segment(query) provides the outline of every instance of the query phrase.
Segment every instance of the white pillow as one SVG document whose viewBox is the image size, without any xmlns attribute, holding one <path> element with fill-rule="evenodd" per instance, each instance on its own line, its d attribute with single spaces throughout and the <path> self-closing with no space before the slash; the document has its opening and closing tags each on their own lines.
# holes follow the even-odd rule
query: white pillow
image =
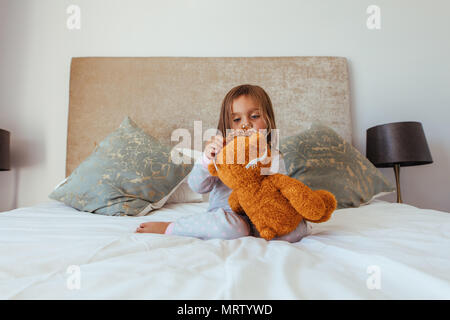
<svg viewBox="0 0 450 320">
<path fill-rule="evenodd" d="M 176 188 L 176 189 L 170 196 L 166 203 L 168 204 L 175 203 L 188 203 L 203 202 L 203 199 L 202 194 L 197 193 L 192 190 L 189 186 L 187 182 L 187 176 L 184 181 L 179 185 Z"/>
<path fill-rule="evenodd" d="M 189 186 L 187 182 L 188 174 L 181 184 L 176 187 L 174 192 L 172 193 L 167 201 L 168 204 L 173 203 L 187 203 L 204 202 L 204 197 L 200 194 L 193 191 Z M 176 150 L 189 157 L 194 162 L 198 160 L 198 158 L 202 156 L 202 152 L 196 150 L 185 148 L 175 148 Z"/>
</svg>

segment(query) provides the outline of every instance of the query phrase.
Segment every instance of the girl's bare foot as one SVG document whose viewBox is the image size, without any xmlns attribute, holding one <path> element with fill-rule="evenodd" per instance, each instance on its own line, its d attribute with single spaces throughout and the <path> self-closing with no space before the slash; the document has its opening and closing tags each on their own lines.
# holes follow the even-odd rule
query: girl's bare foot
<svg viewBox="0 0 450 320">
<path fill-rule="evenodd" d="M 139 227 L 136 230 L 137 233 L 151 233 L 164 234 L 168 225 L 171 223 L 169 222 L 148 222 L 144 223 L 141 223 Z"/>
</svg>

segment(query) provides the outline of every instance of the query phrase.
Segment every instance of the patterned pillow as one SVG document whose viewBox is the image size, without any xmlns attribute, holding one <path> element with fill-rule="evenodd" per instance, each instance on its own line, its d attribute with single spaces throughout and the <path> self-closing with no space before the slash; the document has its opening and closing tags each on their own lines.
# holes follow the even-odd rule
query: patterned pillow
<svg viewBox="0 0 450 320">
<path fill-rule="evenodd" d="M 280 150 L 283 154 L 288 175 L 301 181 L 314 190 L 319 189 L 324 189 L 333 193 L 338 201 L 338 208 L 357 207 L 368 202 L 378 196 L 393 192 L 395 188 L 372 163 L 355 148 L 348 143 L 333 130 L 325 125 L 315 123 L 308 129 L 296 135 L 280 139 Z"/>
<path fill-rule="evenodd" d="M 186 175 L 191 171 L 193 164 L 175 164 L 171 162 L 170 147 L 161 143 L 138 127 L 130 118 L 126 117 L 118 128 L 104 139 L 91 154 L 74 170 L 70 176 L 48 196 L 52 199 L 57 200 L 79 210 L 106 215 L 127 215 L 132 216 L 145 214 L 152 210 L 162 207 L 173 192 L 183 181 Z"/>
</svg>

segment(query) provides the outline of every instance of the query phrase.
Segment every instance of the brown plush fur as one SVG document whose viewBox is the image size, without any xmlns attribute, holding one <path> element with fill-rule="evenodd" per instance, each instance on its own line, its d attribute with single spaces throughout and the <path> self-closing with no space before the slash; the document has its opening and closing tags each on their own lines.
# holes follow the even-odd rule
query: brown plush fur
<svg viewBox="0 0 450 320">
<path fill-rule="evenodd" d="M 256 227 L 262 237 L 267 240 L 284 235 L 294 230 L 303 219 L 317 223 L 328 221 L 336 207 L 337 203 L 333 194 L 325 190 L 312 190 L 301 182 L 284 174 L 261 174 L 261 169 L 266 170 L 271 166 L 270 156 L 271 151 L 264 138 L 259 132 L 249 136 L 238 136 L 225 145 L 216 158 L 217 171 L 215 166 L 212 162 L 208 168 L 211 174 L 220 178 L 223 183 L 233 190 L 229 198 L 229 203 L 232 210 L 237 213 L 245 213 Z M 249 161 L 261 156 L 267 147 L 268 158 L 264 161 L 258 161 L 255 167 L 245 168 Z"/>
</svg>

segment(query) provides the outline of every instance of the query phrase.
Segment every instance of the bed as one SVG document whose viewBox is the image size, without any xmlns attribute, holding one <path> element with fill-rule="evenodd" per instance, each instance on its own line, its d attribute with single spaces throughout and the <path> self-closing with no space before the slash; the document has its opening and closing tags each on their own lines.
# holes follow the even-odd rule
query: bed
<svg viewBox="0 0 450 320">
<path fill-rule="evenodd" d="M 131 217 L 98 215 L 77 210 L 57 201 L 49 200 L 36 205 L 0 213 L 0 299 L 450 299 L 450 217 L 448 213 L 374 199 L 361 207 L 340 209 L 325 223 L 313 224 L 309 235 L 296 243 L 247 237 L 231 240 L 203 240 L 187 237 L 135 233 L 136 226 L 145 221 L 169 221 L 206 210 L 208 202 L 167 204 L 145 216 Z M 347 64 L 345 58 L 331 57 L 208 58 L 162 58 L 73 58 L 71 68 L 66 170 L 67 177 L 108 133 L 128 114 L 138 120 L 140 125 L 157 138 L 169 140 L 171 131 L 182 126 L 194 131 L 193 121 L 202 119 L 204 127 L 215 127 L 218 103 L 230 87 L 241 83 L 258 83 L 267 90 L 275 105 L 283 106 L 276 114 L 278 127 L 285 129 L 288 134 L 301 130 L 317 118 L 330 125 L 351 143 L 351 122 Z M 172 117 L 181 110 L 183 117 Z M 298 113 L 296 117 L 288 116 L 294 111 Z"/>
</svg>

